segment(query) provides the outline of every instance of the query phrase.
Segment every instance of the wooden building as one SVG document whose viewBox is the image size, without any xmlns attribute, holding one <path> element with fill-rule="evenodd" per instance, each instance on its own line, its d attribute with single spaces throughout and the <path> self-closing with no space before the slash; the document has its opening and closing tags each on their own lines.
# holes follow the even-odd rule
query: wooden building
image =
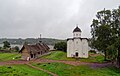
<svg viewBox="0 0 120 76">
<path fill-rule="evenodd" d="M 49 48 L 46 44 L 42 43 L 38 43 L 34 45 L 31 45 L 27 44 L 23 45 L 23 46 L 20 51 L 20 52 L 22 55 L 22 59 L 27 60 L 28 60 L 28 57 L 30 61 L 31 60 L 35 58 L 37 58 L 48 53 L 49 52 Z"/>
</svg>

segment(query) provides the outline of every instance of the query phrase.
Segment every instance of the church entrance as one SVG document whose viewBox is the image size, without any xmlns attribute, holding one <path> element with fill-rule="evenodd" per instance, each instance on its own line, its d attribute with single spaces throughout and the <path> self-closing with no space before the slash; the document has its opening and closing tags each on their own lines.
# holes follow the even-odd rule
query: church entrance
<svg viewBox="0 0 120 76">
<path fill-rule="evenodd" d="M 77 52 L 76 51 L 75 56 L 78 57 L 79 53 Z"/>
</svg>

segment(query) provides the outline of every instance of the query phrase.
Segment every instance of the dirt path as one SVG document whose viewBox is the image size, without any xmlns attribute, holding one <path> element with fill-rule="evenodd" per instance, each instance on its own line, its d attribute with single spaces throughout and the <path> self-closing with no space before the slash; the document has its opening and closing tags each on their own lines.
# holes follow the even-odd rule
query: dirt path
<svg viewBox="0 0 120 76">
<path fill-rule="evenodd" d="M 40 58 L 41 59 L 37 59 L 32 62 L 40 63 L 44 63 L 57 62 L 63 63 L 75 66 L 77 66 L 81 64 L 85 64 L 85 63 L 78 61 L 71 61 L 59 60 L 52 60 Z"/>
<path fill-rule="evenodd" d="M 40 63 L 45 63 L 58 62 L 67 64 L 75 66 L 84 65 L 88 65 L 94 68 L 95 68 L 99 67 L 97 68 L 102 67 L 110 66 L 112 64 L 110 63 L 92 63 L 84 62 L 76 61 L 72 61 L 58 60 L 52 60 L 40 58 L 41 59 L 36 59 L 31 61 L 17 60 L 8 61 L 0 62 L 0 65 L 6 65 L 19 64 L 27 64 L 31 62 Z"/>
<path fill-rule="evenodd" d="M 56 62 L 63 63 L 75 66 L 84 65 L 88 65 L 93 68 L 98 68 L 110 66 L 113 64 L 109 63 L 92 63 L 84 62 L 76 61 L 72 61 L 58 60 L 52 60 L 40 58 L 39 59 L 31 60 L 31 61 L 17 60 L 8 61 L 0 62 L 0 65 L 8 65 L 21 64 L 25 64 L 31 67 L 32 68 L 43 71 L 53 76 L 58 76 L 58 75 L 47 70 L 40 68 L 37 67 L 30 64 L 30 63 L 34 62 L 35 63 L 47 63 Z"/>
<path fill-rule="evenodd" d="M 76 61 L 72 61 L 58 60 L 54 60 L 44 59 L 40 58 L 42 59 L 37 59 L 32 62 L 40 63 L 44 63 L 57 62 L 63 63 L 75 66 L 84 65 L 88 65 L 93 68 L 98 68 L 110 66 L 113 64 L 111 62 L 105 63 L 94 63 L 84 62 Z"/>
</svg>

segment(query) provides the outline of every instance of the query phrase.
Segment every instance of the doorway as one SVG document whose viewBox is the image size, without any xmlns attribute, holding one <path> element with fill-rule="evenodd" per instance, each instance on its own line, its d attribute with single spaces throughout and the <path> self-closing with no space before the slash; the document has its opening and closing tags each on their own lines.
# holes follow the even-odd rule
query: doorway
<svg viewBox="0 0 120 76">
<path fill-rule="evenodd" d="M 30 54 L 31 58 L 33 58 L 33 54 Z"/>
<path fill-rule="evenodd" d="M 75 56 L 78 57 L 79 55 L 78 51 L 77 53 L 76 51 Z"/>
</svg>

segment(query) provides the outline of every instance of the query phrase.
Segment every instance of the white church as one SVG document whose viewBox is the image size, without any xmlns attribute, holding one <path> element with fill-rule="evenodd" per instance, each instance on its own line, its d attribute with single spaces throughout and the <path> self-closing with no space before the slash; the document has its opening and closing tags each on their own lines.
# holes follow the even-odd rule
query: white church
<svg viewBox="0 0 120 76">
<path fill-rule="evenodd" d="M 89 52 L 88 47 L 89 49 L 88 43 L 88 39 L 86 38 L 81 38 L 81 32 L 82 32 L 80 28 L 77 26 L 73 31 L 73 38 L 68 38 L 67 41 L 67 57 L 75 57 L 84 58 L 88 58 L 88 50 Z"/>
</svg>

